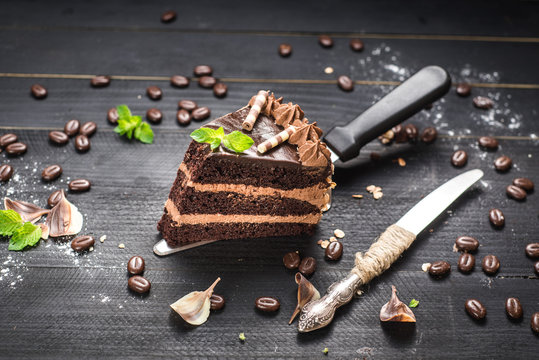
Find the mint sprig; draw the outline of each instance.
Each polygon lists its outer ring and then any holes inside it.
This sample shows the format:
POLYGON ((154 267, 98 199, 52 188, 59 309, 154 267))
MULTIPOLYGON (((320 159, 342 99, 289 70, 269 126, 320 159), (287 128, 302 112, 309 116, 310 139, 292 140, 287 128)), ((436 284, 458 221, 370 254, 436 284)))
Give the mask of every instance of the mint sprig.
POLYGON ((204 127, 193 131, 190 135, 194 140, 200 143, 206 143, 210 144, 211 149, 214 150, 218 148, 221 144, 228 149, 237 153, 241 153, 248 149, 253 145, 254 141, 252 138, 238 131, 234 131, 228 134, 224 135, 224 130, 221 126, 216 130, 209 128, 205 128, 204 127))
POLYGON ((11 236, 19 228, 23 225, 22 219, 20 215, 15 211, 10 209, 11 210, 0 210, 0 235, 7 236, 11 236))
POLYGON ((22 219, 18 213, 11 209, 9 210, 0 210, 0 235, 7 236, 11 236, 8 248, 8 250, 18 251, 22 250, 28 246, 33 246, 41 239, 42 231, 40 227, 35 225, 30 222, 23 223, 22 219))
POLYGON ((118 119, 118 126, 113 130, 121 136, 125 135, 129 139, 134 138, 144 143, 149 144, 153 143, 154 135, 153 131, 151 128, 150 124, 142 120, 141 116, 133 116, 129 108, 125 105, 117 105, 118 119))
POLYGON ((411 308, 414 308, 418 306, 419 302, 418 300, 414 299, 412 299, 409 304, 410 309, 411 308))

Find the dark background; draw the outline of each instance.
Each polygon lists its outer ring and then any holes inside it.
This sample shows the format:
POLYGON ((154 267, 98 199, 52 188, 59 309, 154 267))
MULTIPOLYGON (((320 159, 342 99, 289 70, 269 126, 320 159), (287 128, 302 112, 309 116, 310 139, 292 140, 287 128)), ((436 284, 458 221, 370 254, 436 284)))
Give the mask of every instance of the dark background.
POLYGON ((539 310, 539 282, 531 260, 523 254, 526 243, 539 241, 537 192, 521 203, 507 198, 505 188, 517 176, 539 181, 538 103, 539 93, 539 3, 535 1, 461 1, 441 2, 367 1, 345 2, 237 1, 215 2, 125 1, 105 2, 12 0, 0 3, 0 133, 14 132, 30 147, 24 156, 12 158, 0 153, 1 163, 9 163, 16 169, 13 179, 0 185, 0 195, 44 205, 49 194, 77 177, 91 180, 91 191, 67 196, 85 215, 83 234, 108 237, 104 243, 96 242, 95 251, 77 256, 66 241, 50 239, 25 252, 8 252, 6 239, 0 248, 0 358, 325 358, 321 350, 329 348, 328 358, 535 358, 539 352, 539 339, 530 329, 531 314, 539 310), (408 120, 421 128, 436 126, 440 135, 434 144, 384 146, 374 140, 353 164, 336 169, 333 209, 324 215, 316 234, 310 237, 258 239, 223 241, 163 258, 152 254, 152 247, 160 238, 155 228, 191 133, 200 123, 181 128, 175 121, 178 99, 191 99, 212 109, 212 119, 245 105, 251 96, 264 87, 303 107, 308 118, 325 129, 346 123, 414 72, 431 63, 445 67, 455 80, 473 83, 472 95, 488 96, 496 101, 493 110, 474 109, 471 97, 459 98, 452 89, 442 100, 408 120), (475 167, 484 170, 485 178, 441 216, 386 273, 373 281, 362 296, 340 310, 330 327, 304 335, 287 323, 296 301, 294 276, 281 265, 283 253, 297 250, 320 261, 311 281, 321 292, 351 269, 354 251, 366 250, 373 239, 433 189, 455 175, 475 167), (163 110, 165 120, 155 127, 154 145, 126 141, 114 134, 105 117, 108 108, 125 103, 139 116, 152 106, 163 110), (219 275, 222 279, 215 291, 227 299, 226 307, 198 328, 190 327, 168 305, 190 291, 206 289, 219 275), (72 118, 99 123, 89 153, 77 154, 72 143, 60 148, 49 144, 47 134, 72 118), (380 307, 389 300, 391 284, 397 287, 402 301, 419 300, 416 326, 383 326, 378 319, 380 307), (186 89, 171 88, 168 79, 173 74, 190 75, 197 64, 212 65, 215 75, 229 86, 229 96, 220 100, 194 82, 186 89), (457 255, 452 248, 456 236, 473 235, 480 241, 475 272, 465 276, 456 270, 457 255), (151 293, 142 297, 127 290, 126 261, 134 254, 146 259, 145 275, 152 283, 151 293), (344 257, 336 263, 326 262, 316 241, 331 236, 335 227, 346 231, 344 257), (421 264, 444 259, 454 267, 449 277, 437 281, 421 270, 421 264), (277 296, 283 305, 278 313, 266 316, 254 311, 254 298, 264 295, 277 296), (488 308, 487 320, 478 324, 464 312, 464 301, 476 297, 488 308), (511 322, 504 313, 504 300, 509 296, 519 297, 525 310, 522 322, 511 322), (487 253, 498 256, 502 264, 497 276, 485 276, 478 264, 487 253), (507 225, 501 231, 491 228, 487 211, 494 206, 504 210, 507 225), (39 175, 44 167, 57 163, 65 170, 60 179, 46 185, 39 175), (514 166, 507 174, 496 173, 491 162, 502 153, 513 158, 514 166), (478 149, 477 136, 496 135, 501 145, 495 153, 478 149), (453 168, 448 160, 455 149, 466 149, 470 158, 464 169, 453 168), (91 89, 89 79, 97 73, 114 76, 109 88, 91 89), (344 73, 357 82, 353 93, 340 92, 334 80, 344 73), (46 100, 33 100, 28 89, 36 82, 50 90, 46 100), (154 103, 145 96, 149 84, 163 88, 163 99, 154 103), (333 49, 321 49, 316 38, 321 33, 331 33, 335 42, 333 49), (364 39, 365 51, 354 54, 347 45, 352 36, 364 39), (276 48, 284 41, 294 46, 291 58, 279 58, 276 48), (364 189, 371 184, 383 187, 384 197, 376 202, 364 189), (162 25, 159 15, 169 9, 178 11, 176 22, 162 25), (368 161, 371 150, 383 155, 381 162, 368 161), (394 163, 399 156, 406 160, 405 168, 394 163), (323 72, 328 65, 336 70, 331 75, 323 72), (239 342, 238 333, 245 332, 246 342, 239 342), (363 200, 352 198, 351 194, 366 194, 363 200))

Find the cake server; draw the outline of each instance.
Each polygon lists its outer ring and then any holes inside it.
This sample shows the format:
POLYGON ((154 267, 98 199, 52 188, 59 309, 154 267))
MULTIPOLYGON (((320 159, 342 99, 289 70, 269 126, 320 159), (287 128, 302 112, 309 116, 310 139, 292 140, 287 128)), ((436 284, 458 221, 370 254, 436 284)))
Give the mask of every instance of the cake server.
POLYGON ((322 298, 308 303, 302 309, 298 325, 298 332, 309 332, 327 326, 332 320, 337 308, 349 302, 360 286, 365 284, 389 268, 394 261, 412 244, 418 234, 422 231, 443 212, 451 204, 463 193, 483 176, 483 172, 477 168, 458 175, 440 186, 419 202, 396 223, 388 227, 375 241, 366 253, 355 253, 355 266, 345 278, 332 284, 322 298))

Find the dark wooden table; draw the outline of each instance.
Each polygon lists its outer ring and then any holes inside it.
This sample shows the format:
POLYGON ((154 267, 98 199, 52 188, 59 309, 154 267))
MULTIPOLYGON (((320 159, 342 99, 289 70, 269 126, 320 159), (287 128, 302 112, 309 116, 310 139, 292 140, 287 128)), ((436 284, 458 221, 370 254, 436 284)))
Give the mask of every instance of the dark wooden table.
POLYGON ((84 233, 108 239, 96 243, 94 251, 76 256, 66 242, 50 239, 24 252, 8 252, 6 240, 0 246, 0 358, 325 358, 321 350, 328 348, 327 358, 538 358, 539 339, 530 329, 530 315, 539 310, 539 280, 523 247, 538 239, 539 203, 534 192, 522 203, 507 198, 504 188, 516 177, 526 176, 539 183, 539 36, 538 1, 476 1, 426 2, 379 1, 346 2, 237 1, 215 2, 129 1, 104 2, 11 0, 0 3, 0 133, 14 132, 30 147, 24 156, 12 158, 0 153, 1 161, 15 167, 15 177, 0 186, 0 195, 44 205, 53 189, 66 188, 69 179, 87 178, 93 183, 91 191, 67 196, 84 213, 84 233), (336 169, 333 209, 325 214, 314 236, 224 241, 163 258, 154 256, 151 248, 160 238, 155 228, 178 166, 197 122, 183 129, 175 121, 178 99, 192 99, 212 109, 212 119, 241 107, 261 88, 268 88, 303 107, 308 117, 325 129, 348 122, 408 76, 428 64, 442 65, 455 80, 473 83, 473 95, 491 96, 497 104, 489 111, 474 109, 471 98, 458 98, 454 91, 408 121, 420 127, 435 126, 441 134, 434 144, 384 146, 374 140, 356 162, 336 169), (354 251, 366 250, 375 236, 440 184, 466 169, 481 168, 485 178, 424 232, 395 265, 366 288, 365 294, 339 311, 331 327, 305 335, 286 324, 296 302, 293 275, 282 266, 282 254, 295 249, 320 261, 312 282, 321 291, 352 268, 354 251), (153 106, 164 111, 164 121, 155 127, 154 145, 126 141, 115 134, 105 118, 108 108, 125 103, 139 116, 153 106), (223 279, 215 291, 227 297, 226 307, 198 329, 187 325, 168 305, 192 290, 204 290, 218 275, 223 279), (476 262, 489 253, 499 256, 502 269, 494 276, 486 276, 477 264, 473 273, 465 276, 456 270, 455 237, 466 234, 477 237, 481 243, 476 262), (47 134, 72 118, 99 123, 90 152, 78 155, 72 144, 59 148, 48 143, 47 134), (390 298, 390 286, 395 284, 403 301, 419 300, 416 326, 382 326, 378 318, 381 306, 390 298), (194 65, 209 64, 230 89, 224 100, 193 83, 186 89, 171 88, 168 79, 173 73, 191 76, 194 65), (147 263, 146 277, 153 283, 148 296, 137 296, 127 289, 126 261, 133 255, 142 255, 147 263), (335 227, 345 230, 345 254, 338 263, 326 262, 316 240, 330 237, 335 227), (278 313, 267 316, 254 311, 254 298, 263 295, 277 296, 283 305, 278 313), (421 270, 421 264, 443 259, 454 267, 449 277, 437 281, 421 270), (483 302, 488 311, 486 322, 477 323, 464 312, 464 301, 473 297, 483 302), (504 299, 518 296, 524 308, 524 320, 511 323, 504 312, 504 299), (49 184, 43 183, 39 174, 45 166, 58 162, 64 169, 63 177, 49 184), (492 229, 487 214, 492 206, 504 210, 507 225, 501 230, 492 229), (495 135, 501 143, 497 152, 483 152, 475 141, 481 135, 495 135), (466 149, 470 158, 464 170, 452 167, 448 159, 455 149, 466 149), (507 174, 495 172, 492 161, 503 153, 513 158, 514 166, 507 174), (383 187, 384 197, 376 202, 370 195, 360 200, 351 197, 373 184, 383 187), (112 85, 103 89, 90 88, 89 79, 95 74, 112 74, 112 85), (343 73, 357 81, 354 92, 340 92, 334 80, 343 73), (49 88, 47 99, 33 100, 28 89, 36 82, 49 88), (144 95, 149 84, 163 88, 163 99, 154 103, 144 95), (316 39, 320 33, 331 33, 336 43, 332 49, 322 49, 316 39), (350 37, 362 37, 366 50, 356 54, 347 47, 350 37), (295 48, 290 59, 279 58, 276 47, 285 41, 295 48), (176 22, 162 25, 159 15, 169 8, 179 12, 176 22), (370 151, 382 153, 382 162, 369 162, 370 151), (404 168, 394 162, 399 156, 407 161, 404 168), (245 332, 245 343, 238 341, 238 333, 245 332))

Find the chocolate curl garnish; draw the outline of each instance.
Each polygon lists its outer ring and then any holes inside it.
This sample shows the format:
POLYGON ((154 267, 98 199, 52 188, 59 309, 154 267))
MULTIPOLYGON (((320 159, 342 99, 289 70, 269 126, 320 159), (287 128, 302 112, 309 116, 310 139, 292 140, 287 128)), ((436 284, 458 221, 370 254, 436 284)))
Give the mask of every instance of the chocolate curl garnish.
POLYGON ((248 130, 246 131, 251 131, 258 117, 268 98, 269 92, 264 90, 260 90, 257 95, 246 118, 242 124, 243 129, 248 130))
POLYGON ((303 144, 298 146, 298 150, 300 159, 302 164, 306 166, 326 166, 328 163, 331 155, 325 145, 319 140, 313 141, 309 140, 303 144))
POLYGON ((49 237, 57 237, 77 234, 81 231, 83 223, 83 219, 82 215, 75 206, 66 199, 63 190, 62 191, 60 201, 52 208, 47 218, 46 223, 49 229, 49 237))
POLYGON ((43 215, 47 214, 52 210, 43 209, 31 203, 16 200, 12 200, 6 197, 4 200, 4 206, 6 210, 13 210, 19 214, 23 222, 29 222, 34 223, 40 219, 43 215))
POLYGON ((380 314, 380 320, 384 322, 390 321, 395 322, 416 322, 415 316, 410 308, 405 304, 399 300, 396 294, 397 291, 395 286, 392 286, 392 295, 390 301, 384 305, 381 309, 380 314))
POLYGON ((258 148, 258 152, 262 154, 284 142, 289 139, 290 136, 295 132, 297 128, 293 126, 290 126, 284 130, 271 138, 258 145, 257 150, 258 148))
POLYGON ((322 130, 316 126, 316 122, 310 124, 305 122, 301 122, 300 120, 296 120, 293 124, 294 126, 298 127, 297 131, 289 137, 289 143, 297 145, 305 144, 304 143, 309 140, 315 141, 319 139, 322 134, 322 130))
POLYGON ((294 122, 294 120, 302 120, 304 117, 304 113, 302 109, 297 105, 293 105, 292 103, 282 104, 272 113, 276 121, 276 124, 286 128, 294 122))
POLYGON ((320 298, 320 294, 316 288, 299 272, 295 276, 295 280, 298 285, 297 300, 297 305, 295 309, 289 322, 289 326, 301 310, 309 301, 313 300, 317 300, 320 298))

